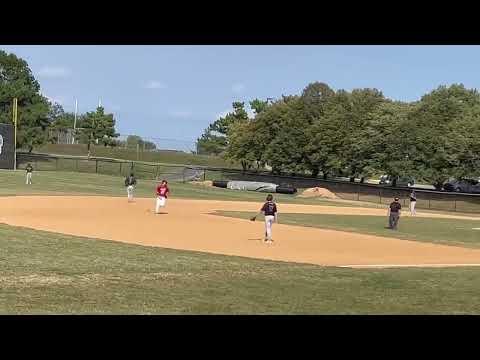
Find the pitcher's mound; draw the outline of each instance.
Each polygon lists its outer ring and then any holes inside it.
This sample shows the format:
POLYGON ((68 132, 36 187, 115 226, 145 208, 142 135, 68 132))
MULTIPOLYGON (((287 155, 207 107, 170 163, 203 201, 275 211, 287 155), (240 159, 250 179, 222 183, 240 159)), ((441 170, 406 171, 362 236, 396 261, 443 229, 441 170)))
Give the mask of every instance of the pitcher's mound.
POLYGON ((327 189, 319 187, 315 187, 313 188, 309 188, 303 191, 301 195, 298 196, 301 197, 308 198, 313 197, 317 197, 331 199, 339 199, 339 197, 334 194, 334 193, 327 189))

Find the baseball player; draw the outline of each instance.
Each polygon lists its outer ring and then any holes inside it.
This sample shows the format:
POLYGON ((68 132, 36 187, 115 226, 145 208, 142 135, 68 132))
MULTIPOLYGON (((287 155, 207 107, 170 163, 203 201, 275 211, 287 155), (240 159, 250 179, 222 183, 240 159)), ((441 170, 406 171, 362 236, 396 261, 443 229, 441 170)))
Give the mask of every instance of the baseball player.
POLYGON ((412 190, 411 194, 410 195, 410 212, 412 216, 414 216, 416 215, 416 211, 415 208, 417 199, 416 197, 415 190, 412 190))
POLYGON ((165 207, 168 195, 170 191, 168 187, 168 183, 166 180, 162 180, 162 181, 156 188, 156 197, 157 195, 155 213, 158 215, 161 207, 165 207))
POLYGON ((250 219, 254 222, 257 216, 263 213, 265 218, 265 235, 264 242, 269 243, 273 243, 272 236, 272 227, 274 222, 278 222, 277 210, 277 206, 273 200, 273 195, 269 194, 266 199, 266 201, 260 210, 258 214, 250 219))
POLYGON ((27 185, 31 185, 32 184, 32 180, 33 168, 31 164, 29 162, 26 167, 26 183, 27 185))
POLYGON ((128 202, 132 202, 133 200, 133 195, 134 189, 137 183, 137 181, 133 173, 133 171, 125 180, 125 185, 127 189, 128 202))
POLYGON ((393 230, 397 230, 397 227, 401 212, 401 205, 399 202, 399 198, 396 197, 393 202, 389 205, 388 213, 389 221, 389 228, 393 230))

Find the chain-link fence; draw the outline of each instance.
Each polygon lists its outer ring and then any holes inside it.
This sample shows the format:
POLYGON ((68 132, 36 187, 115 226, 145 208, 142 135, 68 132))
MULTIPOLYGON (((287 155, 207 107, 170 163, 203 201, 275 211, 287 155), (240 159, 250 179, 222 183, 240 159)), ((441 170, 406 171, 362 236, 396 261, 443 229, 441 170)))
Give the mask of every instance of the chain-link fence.
POLYGON ((25 169, 30 162, 36 171, 69 171, 89 173, 94 173, 117 176, 126 176, 134 171, 136 177, 140 179, 165 179, 169 181, 181 181, 185 182, 202 178, 204 171, 194 169, 179 165, 170 165, 156 164, 134 161, 126 161, 102 158, 90 158, 70 156, 56 156, 25 153, 17 153, 17 168, 21 169, 25 169))
MULTIPOLYGON (((316 187, 323 187, 333 192, 341 199, 358 201, 371 202, 381 204, 390 204, 394 197, 398 197, 403 205, 408 207, 411 188, 394 188, 388 185, 384 186, 380 185, 330 180, 324 180, 316 178, 308 178, 274 175, 267 173, 244 172, 230 169, 216 169, 208 168, 204 170, 203 178, 213 180, 233 180, 256 181, 268 182, 277 184, 281 186, 294 187, 301 189, 316 187)), ((443 192, 421 189, 415 189, 417 200, 416 208, 425 209, 464 212, 476 212, 480 213, 480 195, 472 194, 464 194, 443 192)))
MULTIPOLYGON (((165 179, 169 181, 176 181, 235 180, 268 182, 287 187, 294 187, 301 189, 316 187, 322 187, 334 192, 340 199, 388 204, 396 197, 400 198, 403 205, 408 206, 411 188, 394 188, 389 186, 355 183, 341 181, 274 175, 269 173, 251 172, 245 172, 240 170, 181 165, 169 165, 132 161, 126 161, 103 158, 91 158, 68 156, 57 156, 23 153, 17 153, 17 165, 18 169, 24 169, 28 162, 32 164, 35 170, 66 171, 74 171, 119 176, 126 176, 133 171, 138 178, 149 179, 165 179)), ((464 212, 480 212, 480 195, 451 193, 419 189, 415 189, 417 197, 417 208, 424 209, 464 212)))

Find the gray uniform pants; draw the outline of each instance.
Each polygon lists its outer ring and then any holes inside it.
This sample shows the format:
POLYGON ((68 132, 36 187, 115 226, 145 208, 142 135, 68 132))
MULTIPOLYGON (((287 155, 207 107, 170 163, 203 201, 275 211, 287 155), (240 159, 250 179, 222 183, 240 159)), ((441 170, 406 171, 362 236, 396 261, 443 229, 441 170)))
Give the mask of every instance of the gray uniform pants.
POLYGON ((391 212, 389 218, 389 225, 390 229, 396 230, 397 228, 398 223, 399 219, 400 216, 398 212, 391 212))

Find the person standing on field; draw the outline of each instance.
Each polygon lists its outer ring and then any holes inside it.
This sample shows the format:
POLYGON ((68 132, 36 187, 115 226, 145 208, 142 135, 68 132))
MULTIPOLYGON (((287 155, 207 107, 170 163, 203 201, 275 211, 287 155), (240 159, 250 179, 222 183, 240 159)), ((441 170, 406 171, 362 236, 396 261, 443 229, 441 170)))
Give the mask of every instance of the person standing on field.
POLYGON ((29 163, 28 162, 26 169, 26 183, 27 185, 31 185, 32 184, 32 180, 33 168, 31 164, 29 163))
POLYGON ((158 215, 161 207, 164 208, 166 205, 167 198, 170 191, 168 187, 168 183, 166 180, 162 180, 162 182, 157 186, 156 191, 156 195, 157 197, 156 202, 155 213, 158 215))
POLYGON ((251 218, 252 221, 255 221, 256 217, 263 213, 265 218, 265 235, 264 242, 269 243, 273 243, 272 236, 272 228, 274 222, 278 222, 278 218, 277 213, 278 213, 276 204, 273 200, 273 195, 269 194, 266 199, 266 201, 262 207, 259 213, 251 218))
POLYGON ((137 183, 137 181, 133 173, 133 171, 125 180, 125 185, 127 188, 128 203, 133 201, 133 197, 134 189, 137 183))
POLYGON ((397 227, 401 212, 401 205, 399 202, 399 198, 395 198, 393 202, 390 205, 388 210, 389 224, 389 228, 393 230, 397 230, 397 227))
POLYGON ((410 195, 410 212, 412 216, 415 216, 416 214, 415 205, 416 207, 416 202, 417 200, 416 195, 414 190, 413 189, 410 195))

